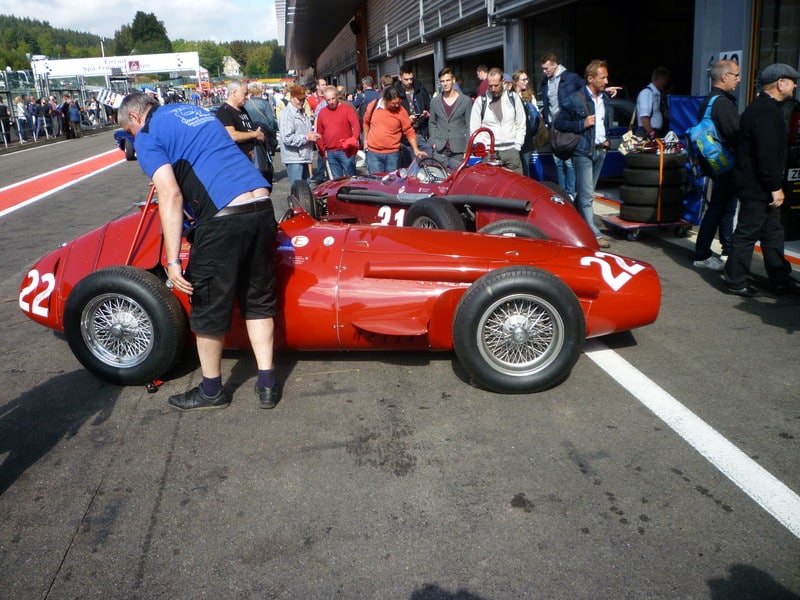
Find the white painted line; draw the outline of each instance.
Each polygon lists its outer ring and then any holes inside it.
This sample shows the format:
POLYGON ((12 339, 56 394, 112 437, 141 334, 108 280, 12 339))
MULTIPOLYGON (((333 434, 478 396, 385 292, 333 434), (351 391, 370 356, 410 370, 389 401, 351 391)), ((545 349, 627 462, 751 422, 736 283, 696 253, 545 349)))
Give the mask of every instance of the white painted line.
MULTIPOLYGON (((78 178, 56 187, 16 205, 0 211, 0 218, 19 209, 22 208, 78 183, 114 167, 124 163, 124 161, 120 161, 111 164, 94 171, 78 178)), ((40 175, 25 182, 21 182, 5 188, 1 188, 0 192, 39 178, 44 176, 40 175)), ((64 167, 50 172, 44 175, 47 175, 63 170, 68 167, 64 167)), ((113 151, 118 153, 118 150, 113 151)), ((96 156, 91 158, 98 158, 96 156)))
POLYGON ((597 340, 587 340, 584 348, 586 355, 663 421, 749 496, 797 537, 800 538, 800 496, 776 478, 668 393, 634 367, 618 354, 597 340))

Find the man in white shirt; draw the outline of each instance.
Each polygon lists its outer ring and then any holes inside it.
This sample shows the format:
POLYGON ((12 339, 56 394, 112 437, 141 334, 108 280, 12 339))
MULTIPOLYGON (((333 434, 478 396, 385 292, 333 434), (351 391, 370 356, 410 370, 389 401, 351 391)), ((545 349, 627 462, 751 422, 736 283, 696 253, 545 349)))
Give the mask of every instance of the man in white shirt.
POLYGON ((650 84, 641 91, 637 97, 637 122, 640 128, 639 133, 642 137, 646 136, 651 138, 663 136, 666 132, 666 117, 664 108, 662 104, 662 93, 666 88, 669 82, 669 70, 664 67, 658 67, 653 72, 650 84))
MULTIPOLYGON (((505 91, 503 83, 503 71, 498 68, 492 68, 489 72, 487 79, 488 83, 488 90, 486 94, 477 98, 473 104, 470 119, 470 133, 481 127, 485 127, 492 130, 495 140, 495 150, 502 165, 512 170, 522 174, 522 165, 519 152, 525 139, 526 129, 526 115, 524 107, 518 95, 513 92, 505 91)), ((487 136, 481 134, 476 140, 488 144, 487 136)))

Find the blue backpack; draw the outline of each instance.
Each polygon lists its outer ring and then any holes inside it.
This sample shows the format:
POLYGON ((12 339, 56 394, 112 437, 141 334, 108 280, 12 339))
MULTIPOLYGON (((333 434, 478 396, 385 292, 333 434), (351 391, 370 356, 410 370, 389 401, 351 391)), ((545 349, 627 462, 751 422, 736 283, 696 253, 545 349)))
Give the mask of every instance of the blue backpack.
POLYGON ((699 163, 705 173, 714 178, 728 172, 733 168, 734 158, 733 153, 722 144, 715 125, 711 117, 712 107, 719 95, 715 95, 710 99, 704 114, 700 122, 686 131, 689 140, 688 149, 692 160, 699 163))

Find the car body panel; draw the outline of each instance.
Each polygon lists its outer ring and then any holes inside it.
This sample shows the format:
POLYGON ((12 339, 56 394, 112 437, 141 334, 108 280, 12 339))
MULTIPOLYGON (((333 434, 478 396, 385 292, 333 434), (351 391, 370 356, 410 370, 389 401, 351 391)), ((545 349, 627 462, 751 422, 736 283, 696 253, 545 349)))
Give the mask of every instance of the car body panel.
MULTIPOLYGON (((646 325, 656 320, 660 305, 660 283, 656 271, 647 263, 591 249, 572 247, 557 242, 462 232, 317 221, 298 207, 279 225, 274 252, 280 310, 276 318, 276 347, 303 350, 389 350, 444 351, 453 349, 454 314, 462 296, 477 279, 502 267, 531 266, 555 274, 573 291, 584 313, 587 338, 646 325)), ((64 330, 64 307, 72 289, 86 276, 107 266, 127 265, 152 272, 166 282, 165 259, 156 203, 147 202, 142 209, 84 235, 46 255, 28 271, 20 287, 19 306, 28 317, 54 330, 64 330)), ((235 309, 231 332, 226 339, 227 348, 249 348, 245 325, 235 309)), ((191 308, 188 296, 173 292, 186 316, 191 308)), ((184 240, 180 256, 185 268, 191 246, 184 240)))

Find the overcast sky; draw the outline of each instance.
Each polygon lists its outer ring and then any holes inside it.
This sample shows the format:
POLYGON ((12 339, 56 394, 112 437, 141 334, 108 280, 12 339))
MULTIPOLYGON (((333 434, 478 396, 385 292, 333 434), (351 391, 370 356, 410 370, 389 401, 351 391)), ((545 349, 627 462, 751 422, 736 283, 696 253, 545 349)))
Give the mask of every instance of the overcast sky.
POLYGON ((17 16, 47 22, 54 27, 91 33, 110 38, 125 24, 131 24, 137 11, 155 14, 156 18, 163 23, 170 39, 207 40, 222 42, 241 40, 265 41, 278 38, 274 0, 114 0, 110 2, 89 2, 57 0, 0 0, 0 14, 17 16))

